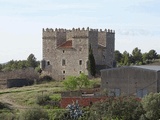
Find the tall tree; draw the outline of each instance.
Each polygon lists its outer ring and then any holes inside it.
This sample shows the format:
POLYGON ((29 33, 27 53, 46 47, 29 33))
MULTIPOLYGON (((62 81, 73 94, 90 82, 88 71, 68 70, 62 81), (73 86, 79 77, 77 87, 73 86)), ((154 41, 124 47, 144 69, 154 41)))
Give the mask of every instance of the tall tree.
POLYGON ((149 54, 147 53, 143 53, 142 56, 143 62, 146 63, 147 63, 147 62, 149 59, 149 54))
POLYGON ((34 55, 35 54, 30 54, 27 59, 28 67, 33 67, 33 68, 37 67, 37 64, 36 59, 34 55))
POLYGON ((115 58, 116 62, 120 63, 122 58, 122 54, 119 52, 121 51, 115 50, 115 58))
POLYGON ((130 54, 126 51, 123 52, 123 57, 121 63, 122 61, 123 65, 130 65, 131 63, 131 61, 130 54))
POLYGON ((152 50, 149 51, 148 54, 150 60, 157 59, 158 57, 157 52, 156 51, 152 49, 152 50))
POLYGON ((142 54, 140 48, 139 50, 137 46, 134 50, 133 48, 132 54, 134 62, 135 63, 143 62, 142 61, 142 54))
POLYGON ((96 72, 96 68, 95 61, 93 54, 92 48, 91 47, 91 43, 89 47, 89 52, 88 65, 88 69, 89 73, 93 76, 95 76, 96 72))

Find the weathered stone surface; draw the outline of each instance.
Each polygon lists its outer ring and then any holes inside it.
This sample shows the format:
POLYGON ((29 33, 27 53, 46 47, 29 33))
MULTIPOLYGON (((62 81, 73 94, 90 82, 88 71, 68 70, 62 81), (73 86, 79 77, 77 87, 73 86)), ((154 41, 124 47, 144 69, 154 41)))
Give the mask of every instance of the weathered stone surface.
POLYGON ((115 34, 113 31, 109 30, 102 30, 98 31, 98 29, 91 29, 87 28, 86 31, 84 28, 80 29, 80 28, 77 29, 73 28, 72 30, 60 29, 56 29, 58 28, 54 29, 56 30, 50 29, 43 30, 43 37, 42 35, 43 42, 43 63, 42 67, 44 72, 50 75, 55 79, 58 80, 62 80, 66 78, 66 76, 74 75, 76 76, 83 72, 83 73, 88 74, 87 66, 88 56, 89 45, 91 44, 93 52, 93 54, 95 58, 96 65, 104 66, 103 68, 113 67, 114 56, 115 42, 115 34), (67 41, 72 41, 72 44, 67 44, 72 46, 66 46, 65 48, 64 43, 67 41), (65 65, 62 65, 62 61, 64 62, 65 60, 65 65))

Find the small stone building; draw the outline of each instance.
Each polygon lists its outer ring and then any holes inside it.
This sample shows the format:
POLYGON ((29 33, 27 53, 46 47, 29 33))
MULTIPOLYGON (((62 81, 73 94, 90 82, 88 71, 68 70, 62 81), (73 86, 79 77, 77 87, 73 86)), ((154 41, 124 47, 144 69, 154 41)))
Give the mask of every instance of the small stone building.
POLYGON ((132 96, 142 97, 151 92, 156 93, 156 92, 160 92, 160 66, 134 66, 130 67, 122 67, 118 68, 108 69, 101 70, 101 87, 104 91, 104 89, 108 91, 109 95, 113 95, 117 96, 121 95, 130 96, 134 95, 132 96))
POLYGON ((82 28, 82 29, 78 28, 78 29, 73 28, 72 30, 68 29, 69 30, 63 29, 50 29, 46 28, 48 29, 43 29, 43 59, 41 62, 41 67, 44 73, 48 74, 49 75, 53 78, 57 80, 62 80, 66 78, 66 76, 73 76, 71 75, 77 76, 81 73, 84 73, 88 75, 87 65, 89 50, 89 46, 91 45, 96 64, 96 69, 98 70, 108 68, 112 68, 113 66, 114 59, 115 39, 115 32, 112 30, 106 30, 91 29, 87 28, 87 29, 82 28))

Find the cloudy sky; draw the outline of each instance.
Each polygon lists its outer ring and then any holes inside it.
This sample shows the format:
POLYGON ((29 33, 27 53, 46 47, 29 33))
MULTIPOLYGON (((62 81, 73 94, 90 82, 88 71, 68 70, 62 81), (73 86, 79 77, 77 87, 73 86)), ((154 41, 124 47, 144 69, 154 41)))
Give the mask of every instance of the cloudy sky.
POLYGON ((126 51, 131 52, 136 46, 143 52, 147 52, 151 49, 155 49, 159 55, 160 53, 160 0, 0 0, 0 60, 0 64, 12 60, 23 60, 28 58, 29 54, 33 53, 38 60, 42 60, 42 28, 63 28, 70 29, 80 27, 80 28, 85 27, 85 28, 89 27, 95 29, 112 29, 116 31, 115 49, 121 52, 126 51))

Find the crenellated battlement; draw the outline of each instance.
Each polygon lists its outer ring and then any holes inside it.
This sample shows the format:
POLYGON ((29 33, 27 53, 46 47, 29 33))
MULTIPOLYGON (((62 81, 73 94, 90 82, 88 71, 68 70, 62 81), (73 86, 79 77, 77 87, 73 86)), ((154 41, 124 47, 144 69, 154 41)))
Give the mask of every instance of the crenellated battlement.
POLYGON ((79 31, 91 31, 104 32, 111 33, 115 33, 115 31, 111 29, 103 29, 105 30, 99 29, 94 29, 87 27, 86 30, 83 26, 83 28, 77 28, 67 29, 59 28, 51 29, 53 28, 48 28, 44 29, 43 27, 43 32, 50 32, 48 33, 57 32, 69 32, 67 31, 71 32, 74 31, 72 32, 76 31, 78 32, 79 31))

